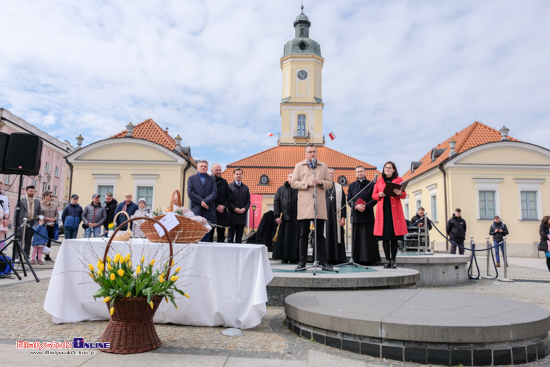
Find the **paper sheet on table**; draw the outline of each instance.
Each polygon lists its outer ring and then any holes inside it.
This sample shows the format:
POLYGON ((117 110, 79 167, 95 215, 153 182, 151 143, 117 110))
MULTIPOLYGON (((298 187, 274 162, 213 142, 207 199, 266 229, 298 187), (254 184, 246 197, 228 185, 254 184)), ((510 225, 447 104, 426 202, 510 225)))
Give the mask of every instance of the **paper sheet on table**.
MULTIPOLYGON (((160 221, 166 228, 169 231, 175 227, 180 223, 173 212, 169 212, 171 213, 166 214, 160 221)), ((163 229, 159 224, 155 223, 154 227, 159 235, 161 237, 165 235, 165 233, 163 229)))

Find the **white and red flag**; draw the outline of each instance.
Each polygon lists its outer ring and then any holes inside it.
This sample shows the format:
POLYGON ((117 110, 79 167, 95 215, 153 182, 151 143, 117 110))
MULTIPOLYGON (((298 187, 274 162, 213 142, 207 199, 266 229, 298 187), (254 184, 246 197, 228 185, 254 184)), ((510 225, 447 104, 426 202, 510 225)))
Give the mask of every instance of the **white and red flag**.
POLYGON ((270 132, 268 133, 267 134, 268 137, 272 137, 274 134, 270 132))
POLYGON ((329 137, 332 139, 330 140, 335 140, 336 136, 334 132, 331 132, 329 135, 329 137))

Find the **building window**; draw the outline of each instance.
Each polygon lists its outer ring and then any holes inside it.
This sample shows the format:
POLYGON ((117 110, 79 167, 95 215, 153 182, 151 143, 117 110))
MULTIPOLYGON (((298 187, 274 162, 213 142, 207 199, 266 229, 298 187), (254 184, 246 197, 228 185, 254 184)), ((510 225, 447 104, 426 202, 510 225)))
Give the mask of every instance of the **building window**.
POLYGON ((37 181, 36 179, 32 179, 32 187, 33 185, 36 189, 37 181))
POLYGON ((11 175, 5 175, 4 183, 6 184, 10 184, 11 179, 10 176, 11 175))
POLYGON ((45 173, 50 173, 50 164, 51 163, 47 162, 46 163, 45 173))
POLYGON ((58 193, 58 187, 56 186, 54 186, 53 191, 53 196, 57 197, 58 193))
POLYGON ((504 180, 501 178, 473 178, 473 181, 476 183, 477 199, 478 208, 477 213, 477 219, 484 220, 493 220, 495 215, 500 215, 500 183, 504 180))
POLYGON ((300 137, 305 137, 306 135, 306 115, 301 114, 297 116, 298 120, 297 125, 297 136, 300 137))
POLYGON ((56 166, 55 171, 55 177, 60 177, 60 167, 58 166, 56 166))
POLYGON ((536 201, 537 191, 521 191, 521 209, 522 215, 521 220, 538 220, 537 209, 537 199, 536 201))
POLYGON ((70 174, 71 170, 69 169, 67 169, 67 178, 70 178, 70 174))
POLYGON ((545 182, 545 179, 514 179, 514 180, 518 186, 519 196, 520 213, 519 214, 520 220, 542 220, 542 207, 541 188, 541 184, 545 182))
POLYGON ((437 221, 437 196, 435 195, 431 195, 430 198, 430 207, 431 211, 430 216, 433 221, 437 221))
POLYGON ((406 219, 410 218, 409 217, 409 203, 405 203, 404 206, 404 214, 406 219))
POLYGON ((97 192, 103 200, 105 197, 107 192, 111 192, 111 194, 114 190, 114 186, 110 185, 98 185, 97 188, 97 192))
POLYGON ((152 207, 153 197, 154 187, 150 186, 138 186, 137 189, 137 200, 144 198, 146 201, 146 206, 151 207, 152 207))
POLYGON ((496 214, 495 200, 495 196, 496 192, 494 191, 479 191, 479 219, 493 219, 496 214))
POLYGON ((66 186, 65 196, 68 196, 69 192, 69 188, 67 187, 66 186))

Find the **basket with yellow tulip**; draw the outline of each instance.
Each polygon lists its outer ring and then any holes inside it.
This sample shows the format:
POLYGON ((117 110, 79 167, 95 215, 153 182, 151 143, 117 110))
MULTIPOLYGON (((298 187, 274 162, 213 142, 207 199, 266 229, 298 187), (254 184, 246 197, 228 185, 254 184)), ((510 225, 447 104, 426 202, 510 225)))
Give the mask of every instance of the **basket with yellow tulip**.
MULTIPOLYGON (((110 348, 101 351, 122 354, 143 352, 159 348, 161 343, 154 327, 153 318, 160 303, 164 298, 167 302, 171 301, 177 309, 175 298, 176 293, 189 297, 186 293, 179 289, 176 285, 180 268, 176 269, 171 277, 170 273, 174 264, 172 239, 168 233, 167 238, 169 245, 169 259, 164 265, 158 264, 155 268, 155 258, 149 262, 145 262, 145 255, 142 255, 141 260, 135 267, 132 263, 130 253, 125 256, 118 254, 113 258, 108 257, 109 248, 115 236, 111 236, 104 253, 104 258, 99 260, 97 264, 97 270, 91 263, 89 266, 90 276, 101 288, 94 294, 94 298, 103 297, 111 316, 108 326, 99 341, 110 343, 110 348)), ((119 228, 137 219, 156 222, 167 232, 163 224, 152 218, 132 218, 123 223, 119 228)))

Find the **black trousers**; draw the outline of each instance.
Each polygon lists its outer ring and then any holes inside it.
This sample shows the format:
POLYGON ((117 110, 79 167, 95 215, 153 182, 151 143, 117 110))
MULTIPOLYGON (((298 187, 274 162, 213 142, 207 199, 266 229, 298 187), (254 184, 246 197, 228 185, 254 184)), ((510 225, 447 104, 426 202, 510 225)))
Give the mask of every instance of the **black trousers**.
POLYGON ((214 238, 214 234, 216 231, 217 235, 217 241, 218 243, 222 243, 225 242, 225 230, 227 230, 223 227, 213 227, 210 232, 210 242, 213 242, 214 238))
POLYGON ((242 243, 242 239, 244 231, 244 225, 230 225, 229 230, 228 239, 228 243, 242 243))
POLYGON ((450 250, 451 254, 456 254, 456 248, 458 247, 459 249, 459 254, 462 255, 463 255, 465 250, 464 247, 464 240, 452 240, 451 245, 451 249, 450 250), (463 247, 459 247, 455 245, 452 242, 454 242, 458 245, 463 247))
POLYGON ((395 262, 398 248, 398 240, 394 239, 396 240, 383 240, 383 247, 386 260, 386 262, 391 260, 395 262))
POLYGON ((22 227, 20 231, 22 243, 21 243, 28 258, 29 257, 30 259, 30 253, 32 242, 33 234, 34 234, 33 230, 34 222, 27 221, 27 224, 30 226, 25 228, 25 235, 23 239, 23 229, 22 227))
MULTIPOLYGON (((306 219, 304 220, 299 220, 299 229, 300 233, 299 248, 299 263, 307 263, 308 245, 308 239, 310 231, 310 219, 306 219)), ((327 251, 326 240, 324 234, 325 220, 317 219, 317 227, 315 231, 317 235, 317 259, 320 264, 326 263, 327 259, 327 251)), ((315 259, 315 245, 313 251, 313 259, 315 259)))

